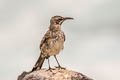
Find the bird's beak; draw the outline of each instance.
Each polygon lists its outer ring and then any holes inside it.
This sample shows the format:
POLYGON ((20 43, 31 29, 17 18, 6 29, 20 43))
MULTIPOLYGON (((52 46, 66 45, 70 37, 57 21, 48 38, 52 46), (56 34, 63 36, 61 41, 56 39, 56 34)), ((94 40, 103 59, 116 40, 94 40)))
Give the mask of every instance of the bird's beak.
POLYGON ((71 20, 69 19, 73 20, 74 18, 69 17, 65 17, 64 20, 71 20))

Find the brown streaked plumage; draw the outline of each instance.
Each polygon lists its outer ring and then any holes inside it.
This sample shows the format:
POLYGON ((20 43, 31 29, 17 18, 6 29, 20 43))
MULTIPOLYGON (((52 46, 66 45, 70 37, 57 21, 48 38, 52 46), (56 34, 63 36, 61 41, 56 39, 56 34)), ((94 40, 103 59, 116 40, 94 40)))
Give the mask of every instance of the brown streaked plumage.
POLYGON ((65 20, 70 19, 74 19, 69 17, 53 16, 55 17, 52 17, 50 21, 50 25, 49 29, 46 33, 41 41, 40 48, 41 53, 39 58, 32 70, 33 71, 40 69, 41 69, 42 66, 45 59, 48 59, 49 69, 51 69, 50 66, 49 62, 49 58, 50 56, 54 56, 58 64, 59 69, 61 67, 56 57, 56 56, 64 47, 65 35, 63 31, 61 29, 61 25, 65 20))

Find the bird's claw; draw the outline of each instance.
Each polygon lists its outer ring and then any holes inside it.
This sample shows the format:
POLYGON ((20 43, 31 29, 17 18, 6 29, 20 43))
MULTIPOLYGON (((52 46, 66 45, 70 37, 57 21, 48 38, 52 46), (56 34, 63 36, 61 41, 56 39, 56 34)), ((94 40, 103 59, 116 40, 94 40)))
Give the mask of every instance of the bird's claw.
POLYGON ((56 68, 61 69, 66 69, 66 68, 59 66, 55 66, 56 68))
POLYGON ((52 70, 55 70, 53 68, 49 67, 50 68, 46 70, 52 72, 52 70))

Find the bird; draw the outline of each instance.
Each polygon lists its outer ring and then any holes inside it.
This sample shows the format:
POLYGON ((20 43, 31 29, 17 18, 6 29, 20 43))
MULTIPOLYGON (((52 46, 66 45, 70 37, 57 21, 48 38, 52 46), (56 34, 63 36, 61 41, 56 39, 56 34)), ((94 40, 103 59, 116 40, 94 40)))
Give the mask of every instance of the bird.
POLYGON ((60 53, 61 49, 62 51, 64 47, 65 37, 65 35, 61 28, 62 23, 67 20, 71 20, 74 18, 68 17, 64 17, 56 15, 57 16, 53 16, 50 20, 50 25, 48 30, 45 34, 41 41, 40 46, 40 55, 37 61, 32 70, 32 72, 38 70, 40 70, 43 64, 45 59, 48 59, 49 70, 51 69, 49 59, 51 56, 55 56, 54 57, 58 65, 58 68, 64 68, 62 67, 61 67, 57 59, 56 55, 60 53))

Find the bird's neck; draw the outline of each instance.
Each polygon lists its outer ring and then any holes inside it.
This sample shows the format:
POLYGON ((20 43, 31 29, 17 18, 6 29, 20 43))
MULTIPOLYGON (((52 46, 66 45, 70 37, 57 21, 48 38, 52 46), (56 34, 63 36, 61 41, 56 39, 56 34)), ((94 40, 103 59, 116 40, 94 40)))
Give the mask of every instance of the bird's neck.
POLYGON ((57 24, 51 24, 49 28, 51 31, 60 31, 61 29, 61 25, 57 24))

